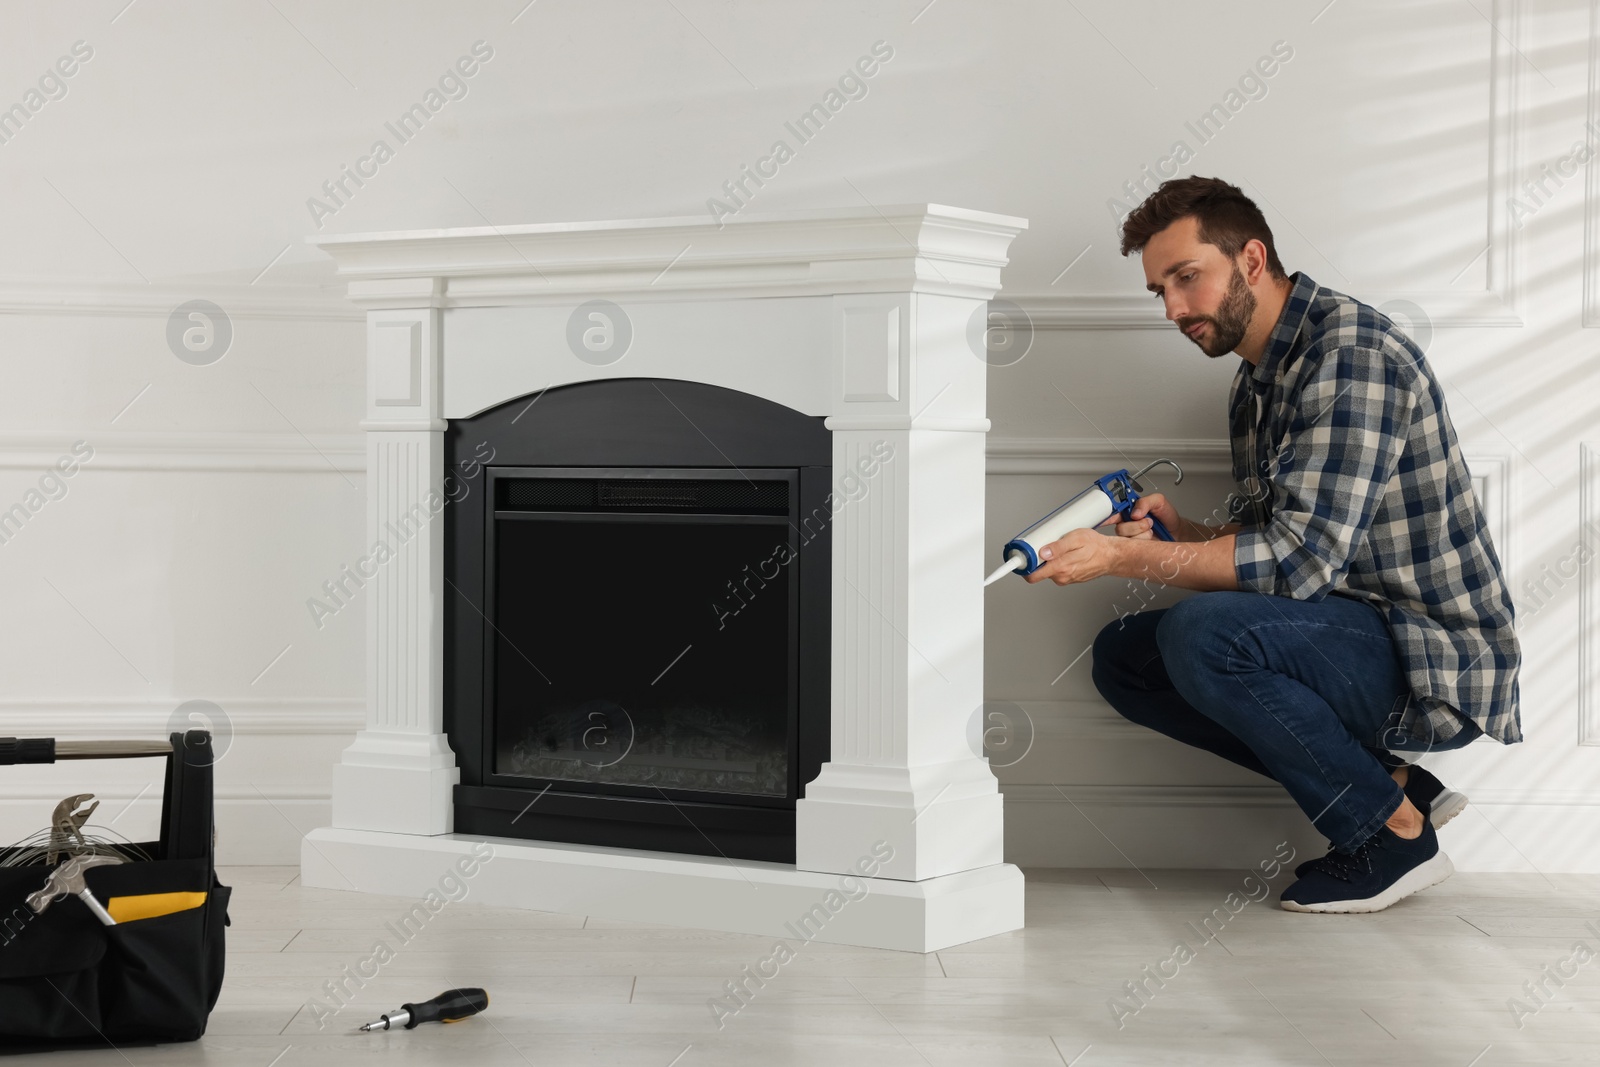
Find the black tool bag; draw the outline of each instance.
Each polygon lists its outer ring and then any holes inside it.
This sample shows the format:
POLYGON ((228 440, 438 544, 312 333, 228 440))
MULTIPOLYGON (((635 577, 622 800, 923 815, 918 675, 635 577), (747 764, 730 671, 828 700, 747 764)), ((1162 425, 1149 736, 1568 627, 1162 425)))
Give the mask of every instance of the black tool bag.
MULTIPOLYGON (((0 1047, 26 1044, 185 1041, 201 1038, 224 979, 224 938, 230 889, 218 883, 214 864, 212 746, 208 732, 196 730, 170 735, 160 841, 137 843, 153 860, 92 867, 85 872, 86 885, 98 901, 172 893, 205 893, 202 905, 103 926, 84 903, 71 895, 55 901, 41 914, 35 914, 24 899, 42 887, 51 869, 41 864, 0 868, 0 1047)), ((55 762, 54 741, 0 739, 0 763, 55 762)))

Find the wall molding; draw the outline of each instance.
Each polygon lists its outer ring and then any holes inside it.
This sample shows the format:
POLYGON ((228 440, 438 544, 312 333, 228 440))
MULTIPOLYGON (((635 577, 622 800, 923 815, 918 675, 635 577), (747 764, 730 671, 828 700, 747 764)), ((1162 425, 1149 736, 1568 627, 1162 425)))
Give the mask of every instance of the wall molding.
POLYGON ((44 470, 54 466, 61 457, 70 453, 74 442, 82 439, 95 449, 93 458, 82 465, 81 470, 284 472, 337 473, 365 471, 366 461, 365 435, 359 432, 344 434, 250 433, 211 431, 176 433, 103 432, 97 430, 72 433, 49 431, 0 431, 0 469, 44 470))
MULTIPOLYGON (((1583 280, 1581 326, 1585 328, 1600 327, 1600 167, 1592 160, 1585 168, 1583 225, 1584 231, 1582 261, 1583 280)), ((1600 0, 1591 0, 1589 42, 1587 66, 1586 131, 1600 130, 1600 0)))
MULTIPOLYGON (((1580 563, 1579 581, 1578 688, 1579 695, 1577 744, 1581 746, 1600 746, 1600 684, 1600 559, 1591 559, 1580 563)), ((1600 529, 1600 468, 1600 445, 1580 441, 1579 508, 1580 532, 1600 529)))
POLYGON ((1512 465, 1509 455, 1496 453, 1468 454, 1464 456, 1472 475, 1472 484, 1486 523, 1493 546, 1501 564, 1503 579, 1509 592, 1514 568, 1515 545, 1512 518, 1516 513, 1515 483, 1511 476, 1512 465))
POLYGON ((344 697, 272 698, 253 696, 215 696, 202 694, 164 699, 125 700, 121 699, 65 698, 32 700, 13 698, 0 701, 0 719, 6 736, 105 739, 136 737, 166 737, 175 710, 188 699, 205 699, 221 708, 227 719, 225 726, 235 736, 332 735, 353 734, 365 726, 365 701, 361 696, 344 697))
MULTIPOLYGON (((1109 741, 1152 740, 1161 739, 1163 735, 1133 723, 1121 716, 1102 700, 1095 699, 1047 700, 1009 700, 991 697, 985 699, 985 706, 1010 706, 1022 709, 1031 726, 1034 745, 1041 739, 1080 741, 1109 741)), ((1024 772, 1029 757, 1025 756, 1015 765, 1019 769, 1006 775, 1013 778, 1024 772)))
MULTIPOLYGON (((1065 742, 1096 741, 1169 741, 1164 735, 1125 719, 1102 700, 1093 699, 1045 700, 1014 700, 986 696, 985 707, 1018 707, 1024 712, 1031 727, 1034 746, 1042 739, 1065 742)), ((1008 772, 1000 776, 1015 781, 1019 775, 1026 777, 1027 755, 1013 765, 1019 770, 997 769, 1008 772)), ((1474 740, 1474 744, 1499 744, 1491 738, 1482 736, 1474 740)), ((1207 790, 1232 787, 1212 786, 1195 786, 1207 790)))
MULTIPOLYGON (((46 470, 80 440, 89 441, 96 454, 82 469, 103 470, 283 472, 287 471, 363 473, 366 469, 365 434, 251 434, 217 431, 182 433, 65 433, 49 431, 0 432, 0 469, 46 470)), ((989 435, 986 444, 986 474, 1099 475, 1124 467, 1135 469, 1157 457, 1172 458, 1187 474, 1231 475, 1229 442, 1220 439, 1013 437, 989 435)), ((1501 454, 1467 456, 1484 509, 1498 550, 1509 536, 1508 459, 1501 454)))
POLYGON ((348 301, 341 289, 304 286, 258 286, 204 282, 189 284, 140 284, 105 281, 64 279, 33 281, 16 280, 0 281, 0 314, 39 315, 166 317, 179 305, 194 299, 206 299, 220 306, 231 318, 318 321, 365 321, 365 312, 348 301))
MULTIPOLYGON (((1063 330, 1175 330, 1159 302, 1146 295, 1065 295, 1005 292, 1002 297, 1021 307, 1034 331, 1063 330)), ((1405 300, 1424 308, 1433 327, 1519 327, 1526 324, 1505 294, 1513 288, 1510 278, 1501 283, 1504 291, 1490 289, 1475 291, 1426 290, 1346 292, 1351 296, 1377 308, 1393 300, 1405 300)), ((1347 291, 1313 274, 1319 283, 1340 292, 1347 291)))
MULTIPOLYGON (((1521 49, 1528 0, 1494 0, 1486 29, 1490 52, 1490 100, 1485 237, 1487 241, 1487 286, 1479 290, 1371 290, 1348 294, 1376 307, 1393 300, 1408 300, 1424 309, 1433 327, 1522 327, 1517 229, 1508 205, 1522 161, 1526 115, 1521 106, 1527 75, 1521 49)), ((1159 301, 1144 293, 1086 294, 1004 291, 1001 296, 1024 309, 1034 330, 1173 329, 1159 301)), ((1585 325, 1600 325, 1600 311, 1590 323, 1589 294, 1600 300, 1600 280, 1594 279, 1586 241, 1585 270, 1585 325)), ((1590 118, 1597 116, 1600 77, 1595 71, 1596 29, 1591 31, 1590 118)), ((1598 167, 1589 167, 1590 202, 1600 195, 1598 167)), ((1596 244, 1600 244, 1599 220, 1588 231, 1596 244)))
POLYGON ((1293 802, 1282 788, 1274 784, 1255 785, 1075 784, 1065 782, 1058 784, 1002 783, 999 789, 1008 804, 1047 804, 1067 807, 1076 804, 1099 808, 1198 807, 1247 807, 1294 808, 1293 802))
MULTIPOLYGON (((282 433, 252 434, 221 431, 173 433, 13 431, 0 433, 0 469, 41 470, 51 467, 79 440, 87 440, 96 452, 84 470, 365 472, 367 439, 365 433, 299 435, 282 433)), ((1159 456, 1175 459, 1187 474, 1230 474, 1229 443, 1213 439, 1005 437, 989 434, 986 445, 987 474, 1102 474, 1132 464, 1135 468, 1159 456)))
MULTIPOLYGON (((1159 457, 1170 458, 1179 464, 1185 474, 1231 474, 1230 445, 1225 439, 1127 438, 1004 437, 989 434, 986 449, 988 474, 1084 474, 1096 477, 1121 468, 1135 469, 1159 457)), ((1170 477, 1170 471, 1163 470, 1163 477, 1170 477)))

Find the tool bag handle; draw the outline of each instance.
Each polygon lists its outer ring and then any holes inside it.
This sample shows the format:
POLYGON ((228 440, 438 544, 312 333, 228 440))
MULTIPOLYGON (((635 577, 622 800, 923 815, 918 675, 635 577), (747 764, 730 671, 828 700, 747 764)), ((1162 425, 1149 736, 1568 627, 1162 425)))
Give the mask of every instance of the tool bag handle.
POLYGON ((161 853, 164 859, 203 859, 214 863, 213 822, 213 765, 215 761, 210 732, 194 728, 186 732, 173 732, 167 740, 59 741, 53 738, 0 738, 0 766, 35 763, 53 763, 66 759, 132 758, 164 755, 167 759, 160 842, 161 853))
POLYGON ((53 738, 30 738, 0 737, 0 766, 20 764, 47 764, 69 759, 132 758, 171 754, 173 750, 173 741, 127 740, 95 741, 59 741, 53 738))
POLYGON ((214 865, 213 765, 215 761, 211 733, 201 729, 192 729, 185 732, 172 732, 170 739, 163 806, 161 848, 167 859, 205 859, 209 865, 214 865))

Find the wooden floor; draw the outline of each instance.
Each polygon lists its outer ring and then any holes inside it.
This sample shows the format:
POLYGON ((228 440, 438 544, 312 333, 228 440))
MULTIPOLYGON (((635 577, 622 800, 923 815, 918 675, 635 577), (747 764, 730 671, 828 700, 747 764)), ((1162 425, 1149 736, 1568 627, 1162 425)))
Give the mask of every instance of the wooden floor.
POLYGON ((725 995, 724 984, 772 952, 772 939, 475 906, 469 899, 449 904, 406 944, 391 929, 412 902, 300 887, 293 868, 247 867, 221 872, 234 891, 227 980, 206 1037, 199 1043, 6 1058, 6 1064, 275 1067, 449 1064, 476 1067, 610 1064, 649 1067, 749 1064, 897 1067, 904 1065, 1402 1064, 1406 1067, 1600 1063, 1600 955, 1574 954, 1577 941, 1600 954, 1600 876, 1465 874, 1371 917, 1287 914, 1274 904, 1286 874, 1263 902, 1245 902, 1245 872, 1036 870, 1028 872, 1027 930, 929 955, 807 944, 719 1028, 707 1001, 725 995), (482 985, 493 997, 489 1013, 459 1024, 363 1035, 354 1028, 407 1000, 425 999, 453 985, 482 985), (319 1028, 314 999, 336 1008, 323 984, 363 965, 383 940, 394 956, 319 1028), (1144 1002, 1128 997, 1124 983, 1145 980, 1144 1002), (1523 986, 1542 979, 1548 992, 1542 1005, 1523 986), (1512 997, 1527 1004, 1520 1021, 1513 1015, 1512 997))

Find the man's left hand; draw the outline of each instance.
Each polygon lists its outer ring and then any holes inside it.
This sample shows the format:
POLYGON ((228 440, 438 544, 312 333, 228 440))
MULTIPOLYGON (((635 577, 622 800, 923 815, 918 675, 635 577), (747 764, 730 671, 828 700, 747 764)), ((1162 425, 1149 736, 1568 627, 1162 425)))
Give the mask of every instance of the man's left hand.
POLYGON ((1040 567, 1024 577, 1030 584, 1048 579, 1061 586, 1090 580, 1111 573, 1122 546, 1123 538, 1106 536, 1089 529, 1080 528, 1069 532, 1060 539, 1043 547, 1039 553, 1043 562, 1040 567))

